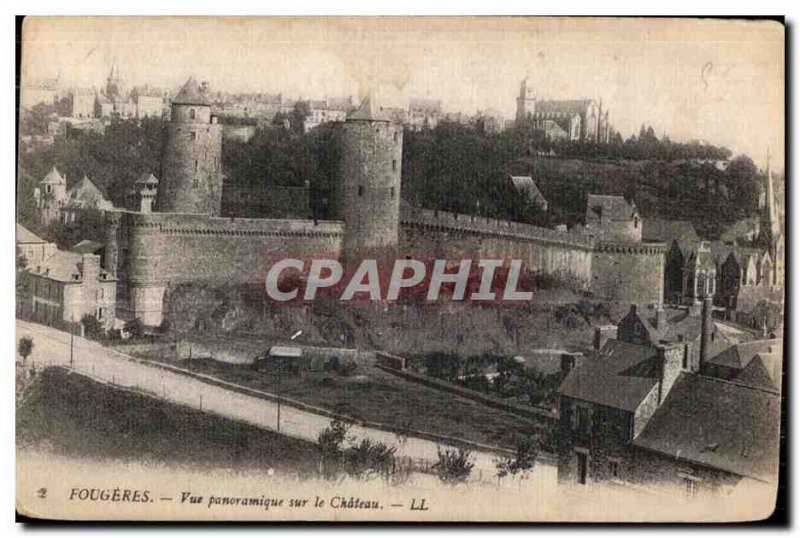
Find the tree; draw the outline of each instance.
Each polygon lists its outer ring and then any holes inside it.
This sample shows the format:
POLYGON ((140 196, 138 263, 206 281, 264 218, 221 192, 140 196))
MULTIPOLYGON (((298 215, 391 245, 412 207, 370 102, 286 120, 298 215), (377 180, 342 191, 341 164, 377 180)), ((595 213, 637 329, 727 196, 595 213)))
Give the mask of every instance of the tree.
POLYGON ((444 483, 452 486, 466 481, 474 467, 474 463, 470 461, 471 451, 463 448, 454 449, 450 448, 443 449, 437 446, 438 461, 434 466, 437 472, 439 479, 444 483))
POLYGON ((525 437, 518 440, 515 455, 512 457, 508 456, 500 459, 496 462, 497 476, 500 478, 510 475, 513 477, 520 473, 524 475, 534 467, 537 454, 536 446, 530 438, 525 437))
POLYGON ((84 333, 87 338, 96 340, 101 338, 104 333, 104 329, 101 323, 92 315, 86 314, 80 319, 84 329, 84 333))
POLYGON ((124 323, 124 331, 130 334, 134 338, 141 338, 144 333, 144 326, 140 319, 134 318, 124 323))
POLYGON ((32 339, 29 337, 23 337, 19 339, 17 351, 22 358, 24 364, 28 356, 30 356, 33 350, 34 345, 32 339))

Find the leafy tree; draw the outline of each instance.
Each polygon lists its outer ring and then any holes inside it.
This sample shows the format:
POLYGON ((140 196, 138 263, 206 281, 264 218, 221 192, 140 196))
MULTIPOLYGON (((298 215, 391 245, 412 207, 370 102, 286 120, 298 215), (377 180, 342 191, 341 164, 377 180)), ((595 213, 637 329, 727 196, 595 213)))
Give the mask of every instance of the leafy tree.
POLYGON ((474 463, 470 461, 471 451, 463 448, 454 449, 437 447, 438 461, 434 466, 437 472, 439 479, 444 483, 450 485, 455 485, 466 481, 474 467, 474 463))
POLYGON ((23 337, 19 339, 17 351, 22 358, 24 363, 29 355, 30 356, 33 350, 34 345, 33 340, 29 337, 23 337))
POLYGON ((134 338, 141 338, 144 333, 144 326, 140 319, 134 318, 124 323, 124 331, 130 334, 134 338))
POLYGON ((80 319, 83 326, 86 337, 95 340, 100 339, 104 334, 104 330, 102 325, 94 316, 87 314, 80 319))

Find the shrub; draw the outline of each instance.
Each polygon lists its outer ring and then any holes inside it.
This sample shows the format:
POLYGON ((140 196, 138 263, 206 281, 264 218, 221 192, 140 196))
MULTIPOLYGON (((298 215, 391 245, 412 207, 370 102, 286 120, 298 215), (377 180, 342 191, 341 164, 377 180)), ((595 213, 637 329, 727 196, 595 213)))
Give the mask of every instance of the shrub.
POLYGON ((29 337, 23 337, 19 339, 17 351, 22 358, 24 363, 27 358, 32 352, 34 345, 32 339, 29 337))
POLYGON ((466 481, 474 467, 474 463, 470 462, 471 451, 463 448, 453 449, 449 448, 443 449, 437 447, 438 457, 438 461, 434 466, 437 472, 439 479, 444 483, 450 485, 455 485, 466 481))
POLYGON ((520 473, 525 473, 529 471, 534 467, 537 454, 536 446, 532 440, 526 437, 518 440, 515 455, 512 457, 504 457, 497 461, 496 465, 498 478, 502 478, 509 475, 514 476, 520 473))
POLYGON ((102 338, 104 334, 104 330, 101 323, 93 316, 87 314, 81 318, 81 323, 83 326, 85 337, 91 339, 96 340, 102 338))
POLYGON ((381 442, 375 442, 368 438, 363 440, 358 444, 344 450, 345 469, 348 474, 357 479, 368 479, 375 475, 381 476, 388 479, 395 470, 395 458, 396 448, 388 446, 381 442))

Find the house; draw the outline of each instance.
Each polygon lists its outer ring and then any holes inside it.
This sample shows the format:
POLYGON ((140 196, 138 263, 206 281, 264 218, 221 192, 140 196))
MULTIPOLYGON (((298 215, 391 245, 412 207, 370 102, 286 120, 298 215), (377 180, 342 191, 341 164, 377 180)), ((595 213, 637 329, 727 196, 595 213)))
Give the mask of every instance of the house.
POLYGON ((17 256, 24 258, 28 267, 41 263, 45 259, 50 257, 55 251, 57 247, 54 243, 50 243, 34 234, 19 224, 16 224, 16 240, 17 256))
POLYGON ((584 215, 584 226, 586 232, 596 235, 601 239, 608 242, 637 243, 642 241, 642 225, 640 216, 633 202, 629 202, 621 196, 589 194, 584 215))
POLYGON ((713 356, 702 365, 701 373, 708 376, 771 390, 781 390, 782 372, 781 373, 783 350, 782 341, 778 339, 756 340, 738 343, 713 356))
POLYGON ((88 253, 84 254, 56 249, 49 257, 35 264, 30 264, 23 275, 24 283, 20 301, 21 315, 39 322, 64 327, 81 321, 84 316, 91 316, 97 319, 105 329, 110 328, 115 318, 116 294, 116 279, 108 272, 102 269, 100 263, 100 256, 88 253))
POLYGON ((619 476, 623 480, 664 489, 670 488, 691 498, 704 491, 729 492, 743 480, 753 480, 763 483, 777 483, 779 458, 780 418, 780 394, 776 391, 694 374, 682 373, 669 395, 652 417, 639 436, 634 439, 629 452, 620 465, 619 476))
POLYGON ((581 484, 602 483, 613 486, 660 489, 695 496, 701 491, 730 491, 745 479, 773 483, 777 476, 780 404, 779 390, 780 352, 776 341, 763 343, 744 342, 729 347, 721 353, 712 354, 710 323, 711 299, 706 299, 703 306, 707 324, 701 326, 700 361, 691 360, 692 342, 653 343, 656 338, 669 337, 668 328, 659 330, 635 309, 620 322, 618 339, 609 339, 600 350, 570 372, 559 389, 559 409, 561 440, 559 459, 559 481, 581 484))
POLYGON ((509 179, 514 189, 519 193, 523 195, 538 209, 543 212, 546 212, 548 207, 548 203, 531 176, 522 176, 508 175, 509 179))
POLYGON ((78 183, 68 190, 66 199, 60 208, 60 217, 63 223, 73 222, 80 213, 87 210, 113 210, 114 206, 102 193, 88 177, 84 175, 78 183))

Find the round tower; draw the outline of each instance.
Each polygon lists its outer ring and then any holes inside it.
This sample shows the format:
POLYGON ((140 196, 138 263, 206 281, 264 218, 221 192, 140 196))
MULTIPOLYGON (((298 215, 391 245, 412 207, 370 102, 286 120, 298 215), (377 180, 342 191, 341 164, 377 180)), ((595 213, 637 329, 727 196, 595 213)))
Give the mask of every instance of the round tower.
POLYGON ((162 160, 161 183, 157 200, 157 209, 161 212, 206 214, 219 216, 221 208, 222 182, 221 164, 222 156, 222 128, 217 122, 217 118, 211 114, 211 107, 204 88, 197 83, 194 78, 190 78, 172 101, 171 108, 171 121, 167 124, 165 144, 162 160))
POLYGON ((348 116, 341 129, 340 182, 340 215, 345 224, 345 229, 342 246, 342 258, 347 262, 369 257, 382 258, 394 258, 398 238, 403 126, 392 121, 375 110, 369 95, 357 110, 348 116))

